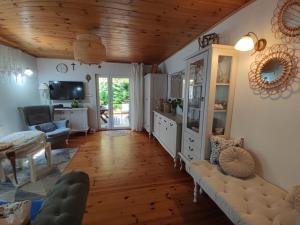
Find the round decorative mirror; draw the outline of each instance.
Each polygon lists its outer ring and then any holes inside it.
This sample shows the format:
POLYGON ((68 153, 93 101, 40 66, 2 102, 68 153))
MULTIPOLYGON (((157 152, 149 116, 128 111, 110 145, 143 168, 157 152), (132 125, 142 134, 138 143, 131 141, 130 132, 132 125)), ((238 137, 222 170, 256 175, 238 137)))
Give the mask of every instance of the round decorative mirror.
POLYGON ((279 0, 272 19, 272 29, 275 34, 276 37, 282 39, 287 42, 294 42, 299 43, 300 41, 300 0, 279 0))
POLYGON ((281 75, 283 74, 284 66, 276 57, 275 59, 271 59, 268 61, 263 65, 262 66, 260 74, 262 80, 268 83, 271 83, 279 79, 280 79, 281 75))
POLYGON ((267 95, 272 95, 284 92, 291 83, 291 82, 296 76, 298 72, 298 59, 295 54, 295 50, 289 48, 285 45, 274 45, 263 52, 257 55, 255 62, 251 66, 251 70, 249 73, 249 77, 250 87, 260 94, 267 95))

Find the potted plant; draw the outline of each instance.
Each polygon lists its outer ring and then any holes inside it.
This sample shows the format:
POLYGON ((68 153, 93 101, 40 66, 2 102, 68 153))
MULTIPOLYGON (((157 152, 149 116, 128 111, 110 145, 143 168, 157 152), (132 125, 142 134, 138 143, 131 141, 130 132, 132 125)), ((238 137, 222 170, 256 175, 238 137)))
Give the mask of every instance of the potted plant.
POLYGON ((74 108, 78 108, 79 106, 79 101, 75 99, 74 98, 71 104, 71 107, 74 108))

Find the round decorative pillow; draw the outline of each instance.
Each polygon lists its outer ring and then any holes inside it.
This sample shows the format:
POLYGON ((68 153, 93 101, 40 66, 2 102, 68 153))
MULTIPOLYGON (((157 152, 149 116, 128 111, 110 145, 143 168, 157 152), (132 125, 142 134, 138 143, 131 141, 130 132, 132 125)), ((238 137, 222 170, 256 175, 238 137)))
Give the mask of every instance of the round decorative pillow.
POLYGON ((296 185, 298 186, 294 186, 292 190, 288 193, 287 198, 287 199, 298 212, 300 212, 300 185, 296 185))
POLYGON ((224 172, 232 176, 240 178, 246 178, 253 175, 255 171, 255 162, 253 158, 250 153, 246 150, 242 148, 233 146, 226 149, 222 151, 219 158, 219 162, 221 167, 224 172))

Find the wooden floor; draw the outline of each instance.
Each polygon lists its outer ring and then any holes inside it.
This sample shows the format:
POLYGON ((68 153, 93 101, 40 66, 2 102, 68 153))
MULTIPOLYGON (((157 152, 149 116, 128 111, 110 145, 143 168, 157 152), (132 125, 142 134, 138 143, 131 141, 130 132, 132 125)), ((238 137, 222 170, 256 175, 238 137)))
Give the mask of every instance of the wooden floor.
POLYGON ((126 131, 107 131, 83 136, 79 136, 73 137, 70 141, 70 146, 79 146, 80 150, 75 156, 69 165, 66 171, 75 170, 81 170, 87 172, 90 177, 90 191, 85 215, 83 225, 129 225, 133 224, 150 225, 231 225, 228 219, 206 195, 201 196, 197 204, 192 203, 193 181, 185 172, 174 169, 172 159, 154 139, 149 139, 147 135, 143 133, 137 133, 126 131))

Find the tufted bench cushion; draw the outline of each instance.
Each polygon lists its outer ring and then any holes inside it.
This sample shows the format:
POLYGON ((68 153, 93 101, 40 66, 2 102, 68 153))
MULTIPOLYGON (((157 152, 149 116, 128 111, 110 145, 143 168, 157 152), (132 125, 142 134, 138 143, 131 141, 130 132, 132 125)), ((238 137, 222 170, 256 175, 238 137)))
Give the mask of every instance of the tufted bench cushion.
POLYGON ((286 200, 287 192, 269 183, 260 177, 256 175, 253 177, 245 179, 240 179, 224 174, 219 170, 218 166, 210 164, 208 161, 201 160, 191 162, 191 174, 195 180, 200 186, 223 211, 234 224, 239 225, 295 225, 299 214, 293 206, 286 200))
POLYGON ((82 220, 86 204, 87 197, 89 189, 89 179, 88 175, 82 172, 70 172, 59 179, 54 187, 45 200, 43 205, 39 213, 36 218, 31 225, 81 225, 82 220))

